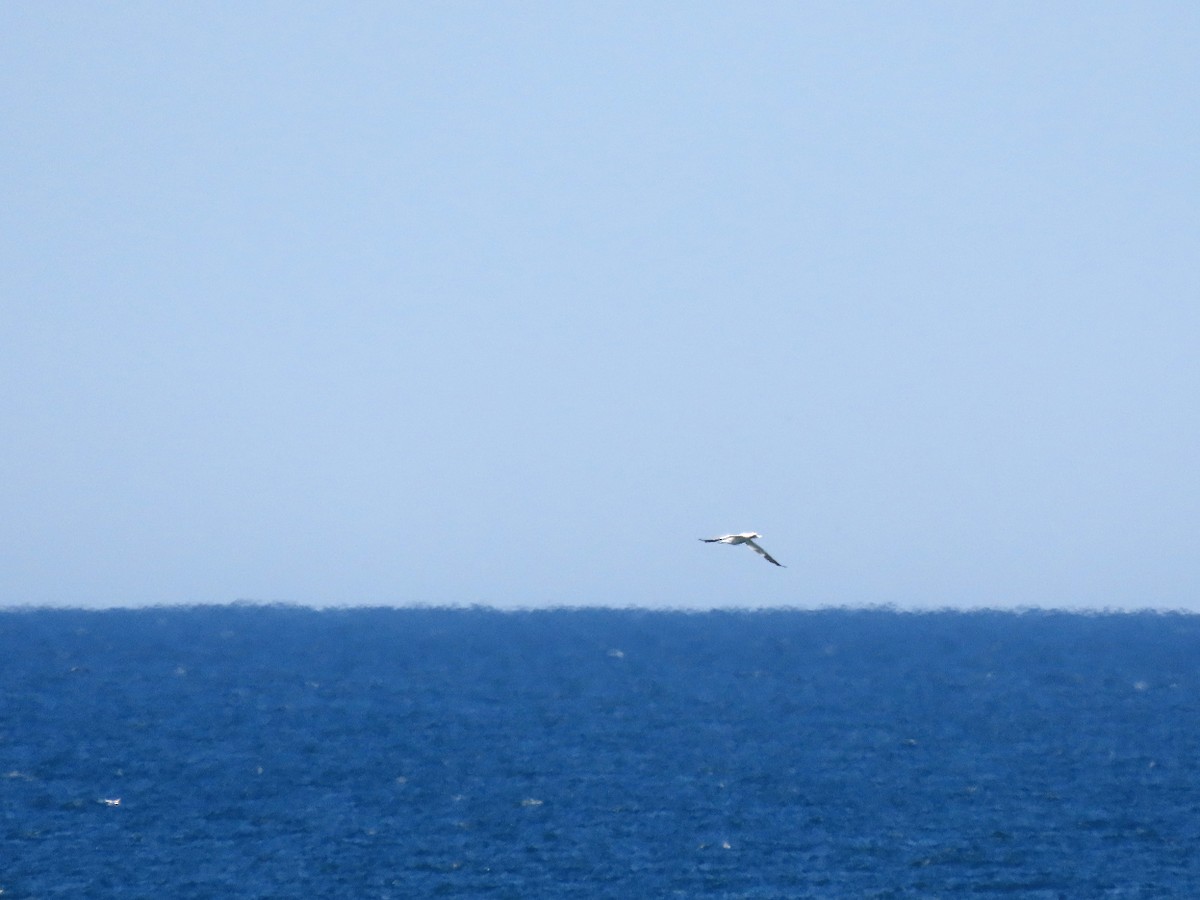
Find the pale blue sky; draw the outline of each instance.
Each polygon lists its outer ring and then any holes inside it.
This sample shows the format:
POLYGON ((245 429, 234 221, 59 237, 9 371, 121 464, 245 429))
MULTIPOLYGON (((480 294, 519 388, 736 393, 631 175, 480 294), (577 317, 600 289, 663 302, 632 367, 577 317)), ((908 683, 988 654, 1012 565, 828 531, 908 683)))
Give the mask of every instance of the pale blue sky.
POLYGON ((10 3, 0 6, 0 226, 0 508, 0 604, 104 605, 265 600, 325 604, 641 605, 658 607, 863 605, 1200 607, 1200 4, 1088 3, 10 3), (696 538, 753 529, 786 568, 696 538))

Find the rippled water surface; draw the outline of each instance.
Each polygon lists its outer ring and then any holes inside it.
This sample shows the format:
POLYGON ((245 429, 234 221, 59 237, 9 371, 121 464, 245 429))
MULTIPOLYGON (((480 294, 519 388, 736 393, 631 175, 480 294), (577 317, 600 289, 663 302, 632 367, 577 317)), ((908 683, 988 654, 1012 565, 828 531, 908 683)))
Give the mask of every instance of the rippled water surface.
POLYGON ((97 611, 0 612, 0 891, 8 898, 92 897, 880 897, 1200 897, 1200 616, 810 611, 687 614, 592 610, 504 613, 482 610, 308 610, 280 606, 97 611))

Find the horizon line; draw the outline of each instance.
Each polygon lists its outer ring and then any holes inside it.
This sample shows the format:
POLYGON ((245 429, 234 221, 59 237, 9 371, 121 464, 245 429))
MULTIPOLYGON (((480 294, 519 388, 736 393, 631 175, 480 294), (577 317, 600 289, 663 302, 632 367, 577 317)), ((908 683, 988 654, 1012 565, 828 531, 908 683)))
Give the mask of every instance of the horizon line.
POLYGON ((1028 605, 1011 606, 979 605, 907 606, 894 603, 872 604, 824 604, 809 606, 762 606, 728 605, 666 606, 561 603, 553 605, 513 606, 484 603, 440 604, 416 603, 339 603, 239 598, 231 601, 211 602, 177 602, 141 604, 121 603, 90 606, 67 604, 9 604, 0 602, 0 614, 40 612, 191 611, 205 609, 290 609, 317 612, 398 611, 486 612, 508 614, 603 611, 678 614, 703 614, 712 613, 745 614, 810 613, 838 612, 887 613, 901 615, 996 613, 1018 615, 1036 613, 1083 615, 1124 615, 1143 614, 1200 615, 1200 610, 1165 606, 1076 606, 1028 605))

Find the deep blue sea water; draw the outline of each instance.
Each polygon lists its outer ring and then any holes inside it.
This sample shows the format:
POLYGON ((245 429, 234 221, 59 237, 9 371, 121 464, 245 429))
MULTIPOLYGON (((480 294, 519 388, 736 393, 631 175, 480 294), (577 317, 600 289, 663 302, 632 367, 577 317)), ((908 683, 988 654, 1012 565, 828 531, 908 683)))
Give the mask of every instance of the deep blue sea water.
POLYGON ((1200 897, 1200 617, 1171 614, 804 612, 704 613, 589 610, 505 613, 483 610, 313 610, 242 606, 126 611, 17 611, 0 613, 0 898, 813 897, 1200 897))

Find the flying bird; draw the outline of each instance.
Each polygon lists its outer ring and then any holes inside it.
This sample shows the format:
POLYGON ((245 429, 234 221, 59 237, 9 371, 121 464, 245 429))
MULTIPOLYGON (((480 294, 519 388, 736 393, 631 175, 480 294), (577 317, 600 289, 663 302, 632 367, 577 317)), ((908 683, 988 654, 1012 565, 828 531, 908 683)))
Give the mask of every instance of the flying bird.
POLYGON ((705 542, 719 542, 731 545, 746 544, 769 562, 777 566, 784 567, 752 539, 761 537, 759 533, 750 532, 745 533, 726 535, 710 539, 699 539, 705 542))

